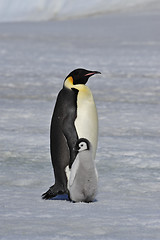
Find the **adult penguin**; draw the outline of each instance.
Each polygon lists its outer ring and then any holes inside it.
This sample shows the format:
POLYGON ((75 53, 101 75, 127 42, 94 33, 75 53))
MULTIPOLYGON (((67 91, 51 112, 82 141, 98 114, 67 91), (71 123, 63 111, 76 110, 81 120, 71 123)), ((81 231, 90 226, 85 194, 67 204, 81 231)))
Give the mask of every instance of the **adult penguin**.
POLYGON ((55 179, 55 184, 49 188, 47 192, 42 195, 42 199, 50 199, 54 197, 59 194, 68 193, 67 184, 67 177, 65 171, 66 166, 69 165, 70 168, 76 157, 77 153, 75 147, 76 143, 79 138, 84 138, 88 139, 91 143, 93 148, 93 159, 95 157, 97 146, 98 124, 98 120, 96 108, 92 94, 89 88, 85 85, 90 77, 96 74, 101 74, 97 71, 91 71, 84 69, 79 68, 71 72, 65 79, 62 90, 59 93, 56 102, 51 122, 50 133, 50 148, 52 163, 54 171, 55 179))

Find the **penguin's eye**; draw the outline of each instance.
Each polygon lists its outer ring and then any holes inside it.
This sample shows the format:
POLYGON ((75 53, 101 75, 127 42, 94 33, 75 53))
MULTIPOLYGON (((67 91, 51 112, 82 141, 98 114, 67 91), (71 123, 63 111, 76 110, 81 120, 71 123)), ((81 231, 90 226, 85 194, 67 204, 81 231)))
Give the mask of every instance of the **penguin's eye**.
POLYGON ((79 71, 75 71, 74 74, 75 76, 79 75, 79 71))

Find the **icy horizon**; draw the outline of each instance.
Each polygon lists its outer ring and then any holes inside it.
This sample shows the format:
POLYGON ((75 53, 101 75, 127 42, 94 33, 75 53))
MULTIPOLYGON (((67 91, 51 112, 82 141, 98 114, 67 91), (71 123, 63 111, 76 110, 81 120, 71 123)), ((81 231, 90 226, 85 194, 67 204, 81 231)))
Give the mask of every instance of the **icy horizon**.
POLYGON ((142 9, 148 6, 149 9, 153 7, 158 9, 160 4, 159 4, 158 0, 137 0, 133 1, 121 0, 112 0, 108 1, 104 0, 94 0, 90 1, 90 0, 86 2, 85 0, 80 1, 76 0, 75 1, 67 0, 37 0, 33 1, 29 0, 23 2, 20 0, 13 1, 7 0, 0 0, 0 22, 4 22, 27 21, 37 21, 56 20, 60 20, 77 18, 87 16, 104 14, 112 12, 123 11, 129 10, 133 8, 139 10, 137 9, 142 9))

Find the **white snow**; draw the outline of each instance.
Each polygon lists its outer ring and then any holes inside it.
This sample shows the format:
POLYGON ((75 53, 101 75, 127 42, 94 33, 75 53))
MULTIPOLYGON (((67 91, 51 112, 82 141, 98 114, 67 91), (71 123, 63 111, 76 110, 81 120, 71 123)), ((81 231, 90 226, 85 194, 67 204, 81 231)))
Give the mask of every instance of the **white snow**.
MULTIPOLYGON (((134 11, 120 13, 116 12, 108 15, 64 21, 37 22, 1 23, 0 28, 0 194, 0 239, 5 240, 56 240, 61 239, 68 240, 72 239, 85 240, 95 239, 120 240, 160 240, 160 117, 160 30, 159 26, 160 16, 158 11, 134 11), (100 71, 103 75, 96 75, 90 79, 88 85, 92 91, 97 105, 99 118, 99 141, 96 162, 99 178, 97 201, 89 204, 83 203, 74 204, 66 200, 65 196, 61 199, 46 201, 41 200, 41 194, 47 190, 54 182, 49 150, 49 125, 57 93, 61 89, 64 79, 68 73, 78 67, 100 71)), ((5 7, 9 1, 2 1, 5 7)))

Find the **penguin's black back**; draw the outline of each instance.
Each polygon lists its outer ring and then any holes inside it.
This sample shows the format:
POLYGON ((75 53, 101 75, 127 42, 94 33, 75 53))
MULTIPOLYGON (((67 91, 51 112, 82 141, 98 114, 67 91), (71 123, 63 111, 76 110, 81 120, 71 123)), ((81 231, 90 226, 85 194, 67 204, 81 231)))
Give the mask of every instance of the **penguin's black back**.
POLYGON ((63 170, 67 165, 71 166, 76 156, 76 151, 74 151, 74 147, 78 138, 74 123, 75 120, 77 115, 77 98, 78 90, 76 89, 67 89, 66 87, 62 87, 64 88, 59 92, 55 106, 51 122, 50 135, 50 148, 52 160, 52 163, 54 168, 55 176, 55 180, 59 180, 63 179, 65 184, 66 182, 66 177, 63 170))

